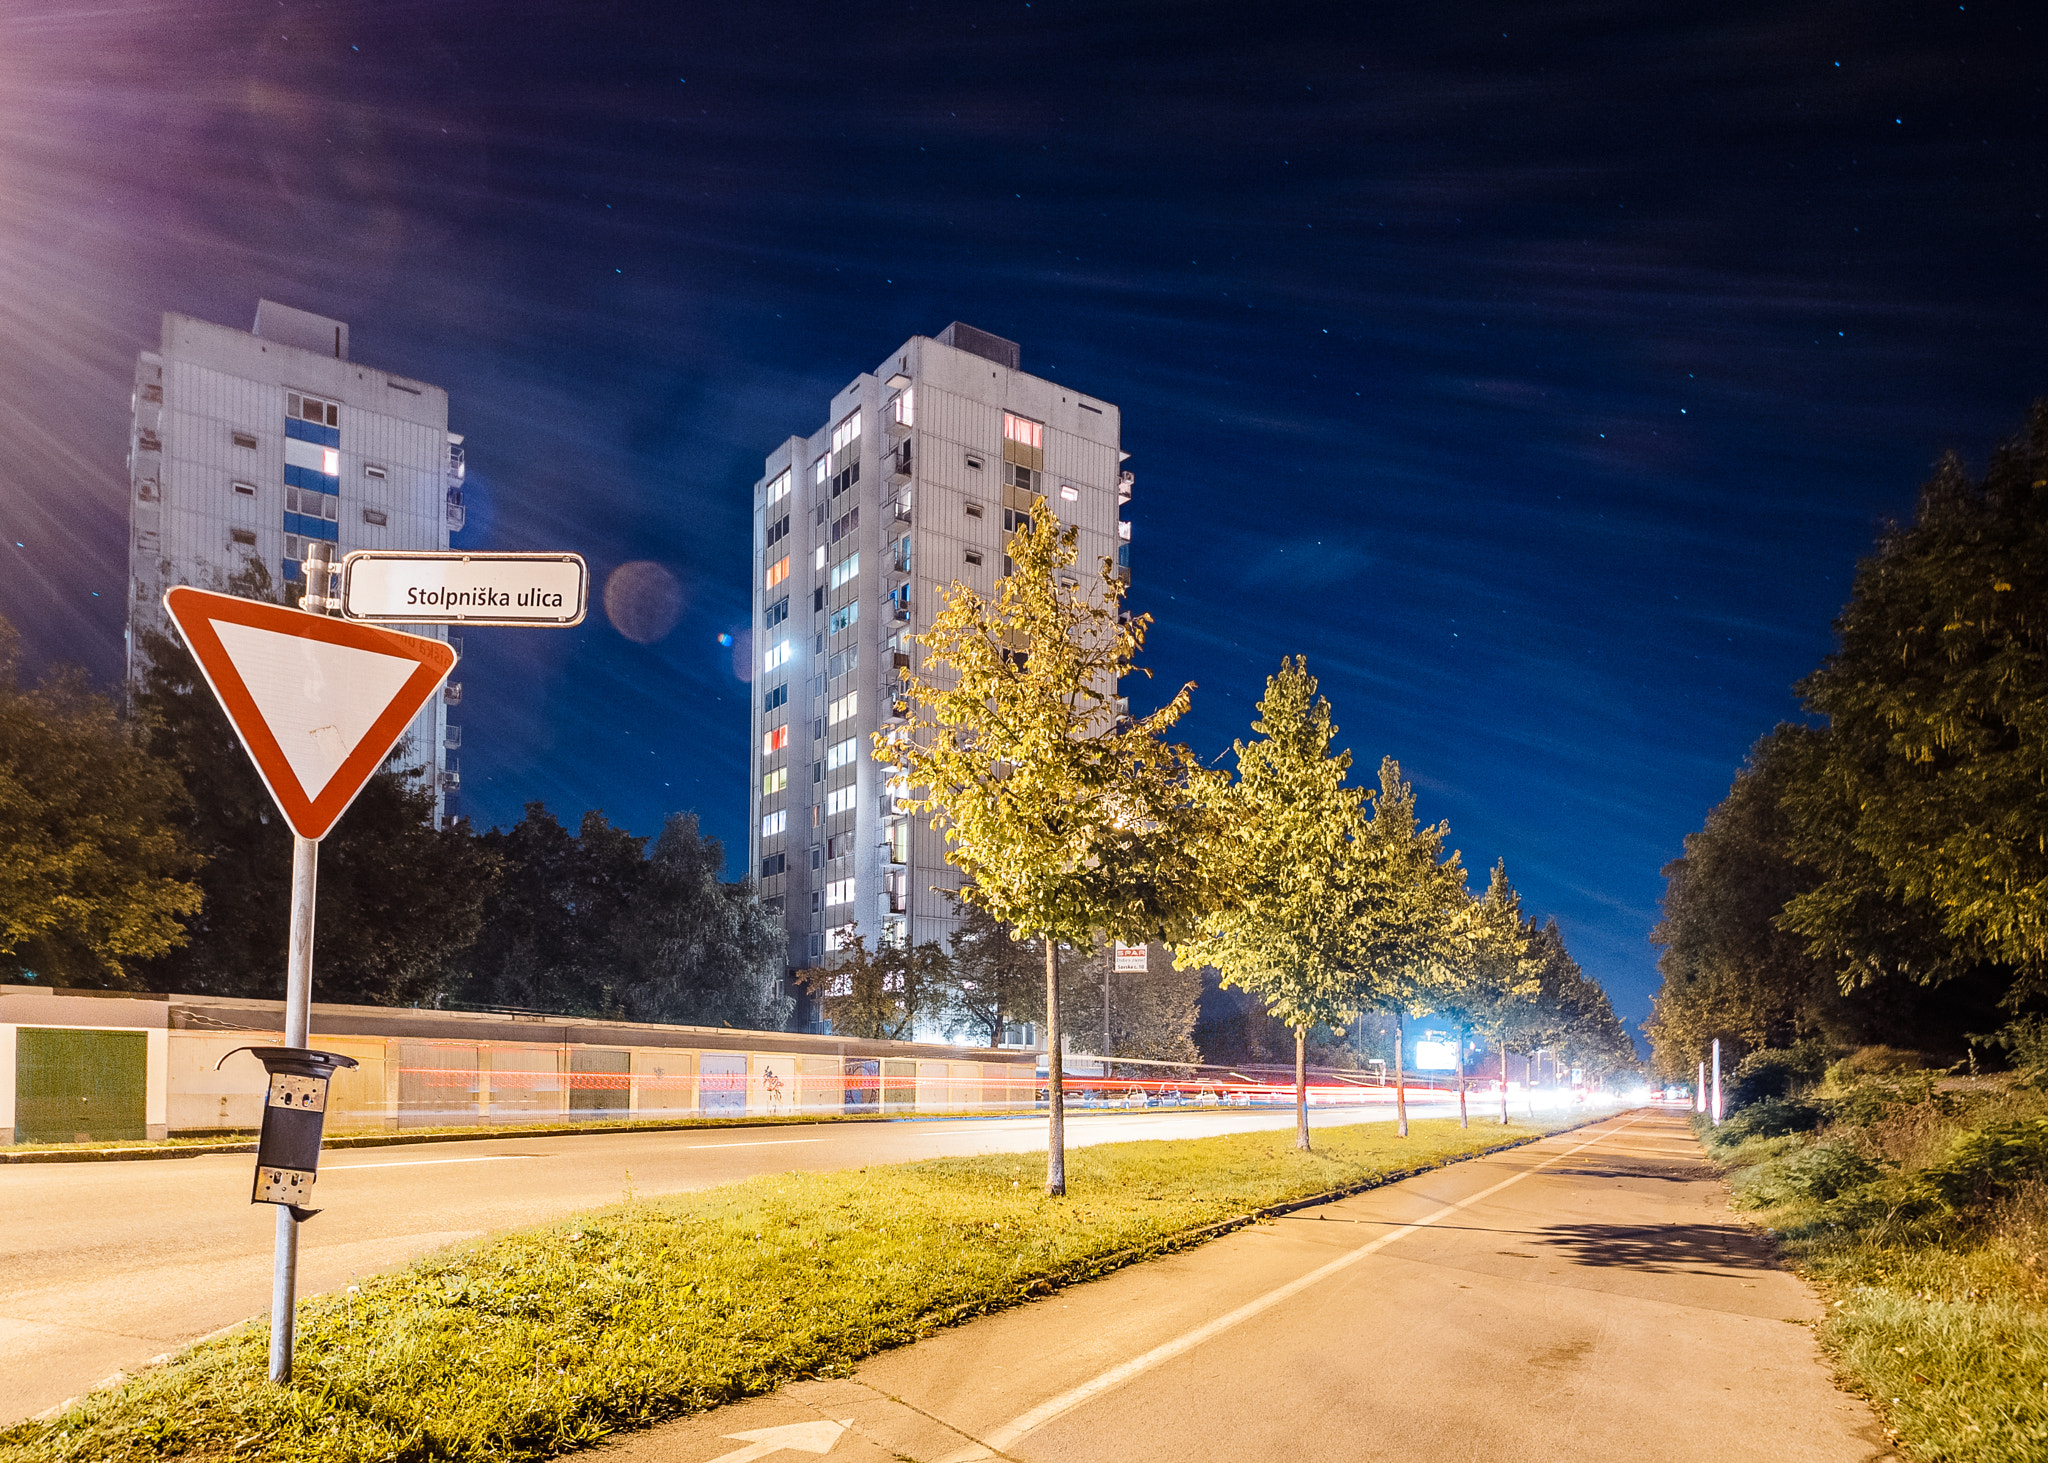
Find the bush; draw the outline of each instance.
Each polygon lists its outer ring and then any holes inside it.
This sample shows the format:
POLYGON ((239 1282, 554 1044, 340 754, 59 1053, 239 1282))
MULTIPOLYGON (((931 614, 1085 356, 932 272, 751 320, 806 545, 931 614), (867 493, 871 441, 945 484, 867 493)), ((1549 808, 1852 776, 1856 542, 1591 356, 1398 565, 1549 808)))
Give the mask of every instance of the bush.
POLYGON ((2000 1048, 2006 1052, 2008 1063, 2021 1085, 2035 1087, 2048 1086, 2048 1018, 2037 1014, 2020 1017, 1989 1037, 1971 1037, 1972 1044, 1987 1048, 2000 1048))
POLYGON ((1826 1202, 1879 1180, 1883 1172, 1879 1165, 1846 1143, 1829 1142, 1816 1144, 1757 1166, 1738 1182, 1742 1198, 1753 1206, 1771 1206, 1798 1199, 1826 1202))
POLYGON ((1731 1111, 1767 1098, 1784 1098, 1819 1081, 1825 1069, 1825 1052, 1818 1044, 1804 1043, 1789 1049, 1764 1049, 1749 1053, 1736 1068, 1727 1093, 1731 1111))
POLYGON ((1922 1053, 1885 1046, 1865 1046, 1827 1068, 1827 1078, 1833 1084, 1846 1087, 1863 1077, 1903 1074, 1923 1070, 1928 1065, 1922 1053))
POLYGON ((2015 1193, 2028 1184, 2048 1181, 2048 1117, 1991 1124, 1958 1138, 1946 1161, 1923 1170, 1921 1177, 1950 1208, 1958 1210, 1986 1206, 2015 1193))
POLYGON ((1767 1097, 1748 1104, 1723 1122, 1717 1140, 1725 1146, 1753 1137, 1772 1137, 1815 1131, 1827 1117, 1825 1110, 1814 1103, 1795 1098, 1767 1097))

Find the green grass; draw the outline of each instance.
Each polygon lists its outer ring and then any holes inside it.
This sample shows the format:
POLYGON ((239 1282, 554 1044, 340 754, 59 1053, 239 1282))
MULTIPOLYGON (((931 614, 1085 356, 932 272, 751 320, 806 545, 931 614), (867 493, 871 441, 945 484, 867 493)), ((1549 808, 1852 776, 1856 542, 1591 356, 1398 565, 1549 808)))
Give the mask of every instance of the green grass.
POLYGON ((770 1390, 791 1379, 847 1373, 860 1359, 966 1317, 1002 1308, 1143 1257, 1200 1241, 1200 1230, 1255 1210, 1443 1163, 1569 1125, 1498 1125, 1424 1119, 1401 1141, 1383 1124, 1317 1129, 1313 1155, 1294 1153, 1290 1130, 1086 1147, 1068 1153, 1069 1198, 1043 1196, 1043 1156, 1002 1155, 817 1174, 786 1174, 590 1213, 435 1255, 351 1293, 302 1303, 295 1385, 275 1388, 264 1381, 268 1328, 258 1325, 194 1347, 163 1367, 82 1400, 57 1418, 0 1431, 3 1463, 223 1457, 352 1463, 368 1460, 521 1460, 547 1457, 635 1428, 770 1390))
POLYGON ((1709 1146, 1729 1166, 1738 1204, 1758 1209, 1792 1260, 1820 1285, 1828 1305, 1818 1334, 1845 1383, 1870 1398, 1902 1456, 1925 1463, 2035 1463, 2048 1456, 2048 1203, 2036 1185, 1957 1209, 1928 1180, 1941 1173, 1963 1135, 2048 1105, 2041 1095, 2017 1091, 1961 1095, 1869 1082, 1828 1107, 1836 1117, 1815 1133, 1716 1142, 1708 1129, 1709 1146))

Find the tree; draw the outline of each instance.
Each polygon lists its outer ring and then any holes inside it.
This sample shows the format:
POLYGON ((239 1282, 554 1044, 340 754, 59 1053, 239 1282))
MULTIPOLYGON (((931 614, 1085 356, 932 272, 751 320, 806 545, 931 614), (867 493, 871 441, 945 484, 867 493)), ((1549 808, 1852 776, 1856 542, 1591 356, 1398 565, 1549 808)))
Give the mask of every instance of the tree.
MULTIPOLYGON (((146 750, 181 780, 189 795, 172 824, 206 861, 198 876, 205 902, 188 923, 188 942, 151 960, 142 977, 154 989, 279 999, 284 995, 292 836, 185 646, 160 631, 142 631, 143 670, 132 697, 146 750)), ((322 844, 314 989, 322 1000, 387 1004, 432 1003, 460 979, 459 959, 476 938, 498 862, 464 826, 432 827, 433 800, 400 744, 322 844)), ((248 598, 270 598, 267 571, 255 562, 229 589, 248 598)))
POLYGON ((1500 1121, 1508 1122, 1506 1057, 1509 1044, 1532 1015, 1540 988, 1540 963, 1533 953, 1521 912, 1519 897, 1507 878, 1503 861, 1496 861, 1486 893, 1466 906, 1452 947, 1454 971, 1436 1005, 1436 1014, 1450 1021, 1457 1032, 1460 1127, 1468 1127, 1465 1059, 1467 1036, 1476 1030, 1500 1053, 1500 1121))
POLYGON ((1394 1014, 1397 1133, 1405 1138, 1409 1133, 1405 1101, 1405 1022, 1434 1010, 1435 1002, 1451 988, 1455 966, 1451 945, 1457 917, 1466 900, 1464 875, 1458 853, 1442 854, 1449 832, 1448 823, 1418 824, 1412 787, 1401 779, 1398 762, 1384 757, 1379 772, 1380 785, 1361 843, 1376 897, 1357 903, 1349 932, 1346 966, 1354 975, 1356 1006, 1377 1006, 1394 1014))
POLYGON ((1159 940, 1147 943, 1147 968, 1140 972, 1116 972, 1114 946, 1103 945, 1076 958, 1062 960, 1062 1017, 1076 1038, 1103 1057, 1193 1063, 1202 1060, 1192 1035, 1199 1013, 1203 976, 1199 969, 1176 969, 1172 953, 1159 940))
POLYGON ((1847 956, 1851 983, 1892 968, 1933 984, 1988 958, 2012 969, 2012 1000, 2048 993, 2048 398, 2034 404, 2022 435, 1995 451, 1982 478, 1973 480, 1953 453, 1921 489, 1912 526, 1889 525, 1856 575, 1850 600, 1836 624, 1840 648, 1798 687, 1809 710, 1827 718, 1827 732, 1814 743, 1816 766, 1787 799, 1801 855, 1823 873, 1816 887, 1789 900, 1783 921, 1821 955, 1847 956), (1875 906, 1932 913, 1948 947, 1905 954, 1861 936, 1875 906))
POLYGON ((1383 892, 1369 877, 1377 868, 1364 857, 1363 790, 1346 782, 1350 753, 1332 750, 1336 728, 1303 659, 1287 659, 1268 682, 1252 725, 1254 740, 1233 742, 1238 778, 1220 795, 1221 833, 1209 844, 1212 881, 1230 893, 1198 918, 1194 935, 1174 950, 1177 965, 1215 967, 1223 984, 1252 991, 1295 1036, 1296 1149, 1310 1150, 1306 1087, 1306 1035, 1312 1027, 1341 1024, 1355 1014, 1357 986, 1348 958, 1355 929, 1383 892))
POLYGON ((1539 929, 1531 929, 1531 953, 1540 966, 1540 1004, 1547 1027, 1543 1043, 1559 1052, 1568 1067, 1580 1069, 1583 1079, 1594 1086, 1614 1074, 1639 1070, 1640 1065, 1634 1045, 1602 986, 1585 974, 1568 952, 1561 930, 1552 918, 1539 929))
POLYGON ((509 830, 490 829, 479 840, 501 862, 501 872, 488 900, 482 930, 467 962, 470 973, 461 990, 466 1001, 574 1015, 615 1016, 623 1014, 630 965, 621 944, 629 916, 641 897, 647 841, 609 823, 602 811, 587 810, 573 835, 540 802, 528 802, 521 819, 509 830))
POLYGON ((831 965, 807 969, 798 975, 806 988, 819 998, 827 1019, 839 1034, 862 1039, 910 1040, 919 1017, 934 1014, 944 998, 946 956, 934 942, 907 948, 887 944, 871 952, 859 934, 849 936, 831 965))
POLYGON ((999 579, 993 602, 955 581, 929 631, 917 637, 929 675, 903 671, 903 724, 877 734, 875 756, 897 768, 915 806, 944 834, 947 860, 969 877, 968 898, 1020 933, 1041 937, 1045 968, 1049 1099, 1047 1193, 1065 1194, 1058 957, 1061 942, 1088 949, 1099 938, 1142 940, 1175 929, 1203 900, 1203 868, 1194 849, 1205 825, 1205 791, 1213 779, 1190 750, 1162 739, 1189 706, 1191 685, 1149 716, 1132 717, 1117 698, 1120 680, 1133 671, 1150 618, 1122 614, 1123 583, 1107 560, 1092 588, 1066 572, 1076 560, 1076 536, 1042 499, 1009 543, 1014 569, 999 579))
MULTIPOLYGON (((766 1030, 780 1029, 793 1003, 778 989, 787 947, 781 922, 760 903, 750 882, 725 883, 719 877, 726 859, 721 841, 701 834, 695 813, 673 813, 666 819, 629 904, 620 941, 629 966, 620 1000, 629 1019, 766 1030)), ((586 817, 584 841, 590 840, 590 819, 586 817)))
POLYGON ((18 638, 10 624, 0 618, 0 964, 51 983, 88 987, 132 988, 131 963, 165 953, 186 940, 180 920, 201 908, 202 891, 189 877, 199 862, 176 823, 188 802, 174 773, 145 754, 106 698, 91 692, 79 670, 59 671, 28 691, 20 688, 18 638))
POLYGON ((937 1007, 939 1019, 949 1033, 967 1032, 992 1049, 1000 1045, 1005 1028, 1014 1023, 1043 1020, 1043 955, 1035 940, 1019 938, 974 902, 954 897, 959 921, 950 940, 950 958, 943 973, 944 985, 937 1007))

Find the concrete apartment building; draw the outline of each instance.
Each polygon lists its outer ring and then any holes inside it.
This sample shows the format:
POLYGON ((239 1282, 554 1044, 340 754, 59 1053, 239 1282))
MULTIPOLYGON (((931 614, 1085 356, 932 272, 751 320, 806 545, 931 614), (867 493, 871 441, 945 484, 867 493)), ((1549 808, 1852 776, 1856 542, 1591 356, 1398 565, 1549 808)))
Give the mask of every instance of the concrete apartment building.
MULTIPOLYGON (((958 580, 987 595, 1004 568, 1006 536, 1041 497, 1079 533, 1077 575, 1093 575, 1106 556, 1128 570, 1129 527, 1119 516, 1131 493, 1116 406, 1021 370, 1019 345, 957 322, 936 337, 914 337, 828 400, 821 426, 772 450, 754 490, 753 655, 750 855, 764 901, 784 915, 791 971, 828 963, 847 937, 859 933, 870 947, 946 940, 956 923, 945 891, 958 887, 958 874, 944 863, 942 837, 898 802, 871 753, 873 734, 892 723, 897 670, 917 652, 911 637, 929 628, 945 588, 958 580)), ((801 1023, 816 1016, 800 991, 794 990, 801 1023)))
MULTIPOLYGON (((326 539, 336 560, 355 549, 447 550, 451 531, 463 527, 463 438, 448 431, 448 398, 442 388, 351 360, 347 323, 261 300, 251 332, 166 312, 159 346, 137 356, 129 464, 131 479, 130 591, 127 638, 130 679, 139 668, 142 629, 168 630, 161 597, 174 584, 219 589, 255 559, 291 600, 300 592, 300 565, 310 541, 326 539)), ((459 786, 460 727, 448 719, 462 695, 458 676, 414 721, 405 753, 413 765, 425 765, 435 793, 437 820, 452 817, 459 786)), ((413 632, 453 640, 439 627, 416 626, 413 632)))

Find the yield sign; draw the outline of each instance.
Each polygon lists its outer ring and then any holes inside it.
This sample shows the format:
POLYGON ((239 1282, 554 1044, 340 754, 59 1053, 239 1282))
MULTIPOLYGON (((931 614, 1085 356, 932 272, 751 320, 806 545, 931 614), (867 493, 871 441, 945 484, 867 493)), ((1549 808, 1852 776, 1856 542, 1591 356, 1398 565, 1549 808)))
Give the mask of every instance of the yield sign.
POLYGON ((453 667, 456 653, 441 641, 182 586, 168 590, 164 602, 283 815, 298 837, 318 841, 331 829, 453 667))

